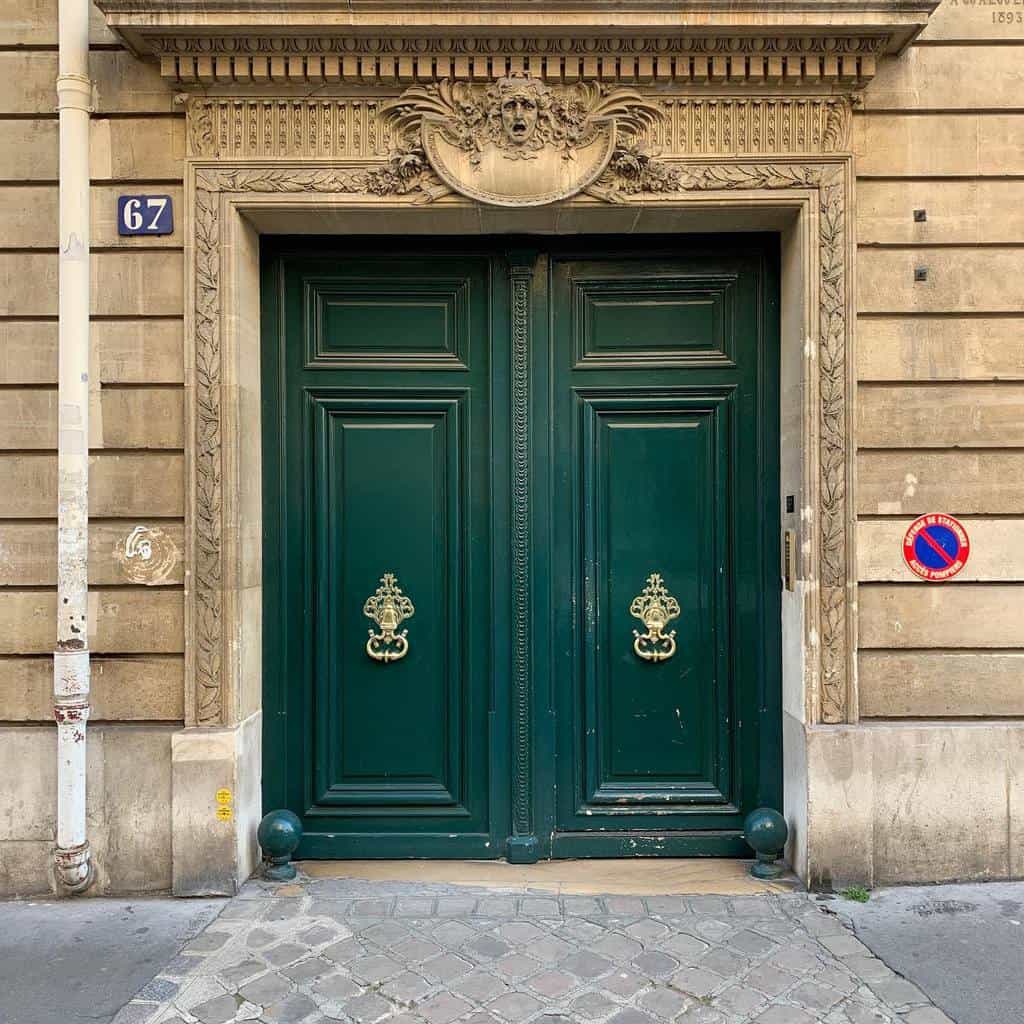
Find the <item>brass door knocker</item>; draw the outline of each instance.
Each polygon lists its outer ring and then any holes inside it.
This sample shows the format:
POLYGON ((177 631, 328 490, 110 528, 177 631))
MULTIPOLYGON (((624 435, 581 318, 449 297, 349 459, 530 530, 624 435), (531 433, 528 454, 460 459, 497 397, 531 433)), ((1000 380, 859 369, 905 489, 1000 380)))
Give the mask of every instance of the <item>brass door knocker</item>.
POLYGON ((397 631, 398 627, 404 620, 412 617, 415 610, 412 602, 397 585, 396 575, 386 572, 381 578, 381 585, 364 604, 363 613, 378 625, 380 632, 369 629, 369 638, 366 644, 366 652, 372 659, 386 663, 404 658, 409 649, 408 630, 397 631))
POLYGON ((671 658, 676 650, 675 630, 665 634, 664 629, 671 620, 677 618, 681 610, 678 601, 667 592, 661 574, 653 573, 647 579, 647 585, 641 594, 634 598, 630 606, 630 614, 644 622, 647 631, 642 634, 637 630, 633 629, 634 639, 633 649, 636 655, 646 661, 658 662, 671 658))

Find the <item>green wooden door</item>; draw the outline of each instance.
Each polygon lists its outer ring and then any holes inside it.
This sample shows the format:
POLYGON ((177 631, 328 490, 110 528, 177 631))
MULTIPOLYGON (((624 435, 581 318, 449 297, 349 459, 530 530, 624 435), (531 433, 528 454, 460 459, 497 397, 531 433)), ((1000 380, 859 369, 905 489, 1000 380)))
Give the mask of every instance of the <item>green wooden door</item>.
POLYGON ((265 652, 266 704, 265 804, 291 808, 301 815, 306 833, 299 854, 308 857, 410 856, 481 857, 497 855, 495 828, 504 829, 501 792, 492 793, 503 750, 492 748, 491 705, 495 684, 493 625, 502 608, 492 600, 492 536, 503 528, 502 402, 491 397, 503 370, 504 279, 492 254, 469 247, 378 249, 363 244, 339 253, 284 241, 266 249, 264 271, 265 652), (396 624, 388 609, 410 612, 402 597, 411 603, 411 614, 396 624))
POLYGON ((780 807, 779 736, 779 554, 777 290, 773 250, 754 237, 719 242, 677 239, 553 252, 550 257, 552 624, 555 771, 551 853, 556 856, 652 854, 739 854, 747 851, 737 833, 745 814, 762 802, 780 807))
POLYGON ((514 857, 743 854, 741 818, 760 802, 780 806, 777 258, 773 239, 734 237, 723 239, 590 239, 576 247, 507 240, 395 247, 279 240, 265 247, 263 290, 265 807, 290 807, 304 818, 303 857, 514 857), (363 613, 387 572, 415 608, 383 641, 382 628, 363 613), (659 608, 674 613, 678 615, 645 640, 659 608))

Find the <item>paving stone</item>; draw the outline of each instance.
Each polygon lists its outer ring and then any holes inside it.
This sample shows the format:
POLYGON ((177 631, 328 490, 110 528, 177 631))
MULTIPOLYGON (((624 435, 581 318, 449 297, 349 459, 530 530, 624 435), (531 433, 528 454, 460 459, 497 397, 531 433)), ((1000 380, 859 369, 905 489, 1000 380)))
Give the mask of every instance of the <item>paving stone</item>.
POLYGON ((380 899, 362 899, 353 901, 349 909, 349 916, 353 918, 382 917, 387 916, 392 905, 390 900, 380 899))
POLYGON ((206 931, 191 941, 184 947, 184 951, 193 954, 205 954, 217 951, 231 938, 231 933, 223 931, 206 931))
POLYGON ((643 951, 643 945, 621 934, 613 933, 606 936, 593 945, 592 950, 614 960, 628 960, 643 951))
POLYGON ((537 941, 546 933, 535 924, 527 921, 516 920, 506 923, 497 928, 497 934, 502 938, 515 945, 537 941))
POLYGON ((562 912, 558 900, 545 898, 525 897, 520 901, 520 912, 523 916, 538 918, 561 918, 562 912))
POLYGON ((800 1009, 790 1006, 773 1006, 755 1018, 756 1024, 813 1024, 813 1018, 800 1009))
POLYGON ((753 989, 740 985, 731 985, 718 993, 713 999, 713 1006, 729 1014, 740 1016, 748 1016, 764 1004, 766 1000, 763 994, 753 989))
POLYGON ((641 996, 639 1002, 646 1009, 656 1015, 670 1020, 692 1005, 692 1000, 675 989, 659 986, 641 996))
POLYGON ((361 991, 361 987, 346 974, 338 973, 320 979, 312 988, 312 992, 317 996, 326 1000, 339 1003, 356 995, 361 991))
POLYGON ((379 954, 359 958, 348 965, 349 969, 354 977, 366 984, 372 984, 380 982, 394 976, 402 970, 402 965, 386 955, 379 954))
POLYGON ((869 984, 879 981, 895 977, 895 973, 880 960, 873 956, 865 957, 849 957, 842 962, 853 974, 869 984))
POLYGON ((743 983, 754 988, 768 996, 776 996, 792 986, 798 980, 797 976, 788 973, 769 965, 760 965, 743 975, 743 983))
POLYGON ((246 980, 266 970, 266 964, 262 961, 252 957, 231 965, 220 970, 218 974, 228 988, 234 988, 246 980))
POLYGON ((713 948, 699 960, 697 965, 703 969, 712 971, 724 977, 732 976, 740 973, 747 968, 748 962, 746 958, 737 955, 724 948, 713 948))
POLYGON ((542 963, 551 965, 559 962, 575 951, 575 947, 570 943, 554 935, 549 935, 528 945, 530 955, 542 963))
POLYGON ((321 951, 321 955, 333 961, 340 963, 347 963, 363 955, 366 951, 364 946, 356 938, 346 938, 332 945, 321 951))
POLYGON ((723 980, 721 976, 700 968, 686 967, 675 974, 671 979, 673 986, 690 995, 700 998, 708 996, 722 984, 723 980))
POLYGON ((708 919, 704 920, 698 920, 693 926, 695 931, 702 937, 714 942, 720 942, 735 930, 733 926, 716 919, 708 919))
POLYGON ((534 973, 541 967, 540 963, 532 958, 520 953, 514 953, 505 956, 493 962, 492 969, 508 979, 517 980, 524 978, 534 973))
POLYGON ((632 938, 641 942, 650 942, 654 940, 659 940, 669 933, 669 928, 661 922, 650 918, 644 918, 628 926, 623 930, 632 938))
POLYGON ((646 901, 649 913, 656 915, 679 916, 689 914, 690 910, 687 898, 680 896, 649 896, 646 901))
POLYGON ((512 917, 516 910, 514 897, 486 897, 478 901, 476 912, 480 916, 501 917, 512 917))
POLYGON ((396 917, 405 917, 422 918, 429 917, 433 912, 434 899, 430 898, 407 897, 398 899, 395 904, 393 912, 396 917))
POLYGON ((531 1015, 541 1008, 541 1003, 531 996, 520 992, 509 992, 495 999, 486 1006, 487 1010, 508 1021, 518 1022, 531 1015))
POLYGON ((601 979, 600 985, 603 990, 609 991, 623 998, 629 998, 648 986, 648 980, 644 977, 631 970, 619 970, 606 977, 601 979))
POLYGON ((373 1024, 391 1014, 392 1006, 388 1001, 375 993, 369 992, 348 1001, 344 1006, 345 1013, 357 1024, 373 1024))
POLYGON ((822 961, 815 955, 799 948, 789 947, 778 951, 771 956, 771 961, 784 969, 799 973, 805 973, 816 969, 822 966, 822 961))
POLYGON ((859 956, 868 956, 872 955, 870 950, 854 936, 847 931, 841 934, 823 935, 818 939, 828 950, 838 957, 859 956))
POLYGON ((446 921, 431 930, 431 937, 437 942, 450 947, 458 946, 469 941, 476 934, 473 928, 459 921, 446 921))
POLYGON ((540 995, 556 1000, 561 998, 578 985, 577 981, 567 974, 557 971, 545 971, 530 978, 526 984, 531 989, 540 995))
POLYGON ((870 988, 884 1001, 896 1007, 909 1007, 930 1002, 917 987, 910 982, 902 978, 894 976, 883 980, 869 982, 870 988))
POLYGON ((411 1003, 424 997, 434 986, 421 976, 411 971, 404 971, 385 982, 379 989, 390 998, 402 1003, 411 1003))
POLYGON ((278 967, 293 963, 308 953, 307 947, 294 942, 284 942, 266 951, 262 954, 271 965, 278 967))
POLYGON ((222 994, 191 1008, 190 1012, 203 1024, 223 1024, 234 1019, 238 1006, 237 997, 227 994, 222 994))
POLYGON ((626 1008, 613 1015, 609 1020, 609 1024, 654 1024, 653 1018, 647 1014, 640 1011, 634 1008, 626 1008))
POLYGON ((677 956, 684 962, 693 962, 706 953, 710 948, 710 944, 687 933, 678 933, 658 944, 660 948, 677 956))
POLYGON ((279 973, 297 983, 304 983, 316 978, 334 969, 334 964, 329 961, 319 957, 314 957, 282 969, 279 973))
POLYGON ((475 965, 463 958, 450 953, 445 953, 421 964, 420 969, 426 977, 441 983, 447 983, 471 971, 475 965))
POLYGON ((825 1012, 840 1002, 842 996, 834 990, 813 981, 804 981, 789 992, 788 999, 815 1011, 825 1012))
POLYGON ((729 906, 723 898, 716 896, 692 896, 687 898, 691 913, 704 917, 711 917, 720 918, 729 915, 729 906))
POLYGON ((294 1024, 310 1016, 317 1008, 315 1003, 303 993, 295 992, 270 1006, 263 1009, 261 1019, 269 1024, 294 1024))
POLYGON ((560 965, 561 969, 583 979, 591 979, 599 977, 609 972, 613 966, 612 962, 604 957, 588 951, 580 951, 565 958, 560 965))
POLYGON ((476 958, 485 960, 497 958, 506 954, 510 951, 509 945, 493 935, 483 935, 466 944, 463 950, 476 958))
POLYGON ((735 950, 749 957, 756 957, 764 955, 776 947, 777 943, 773 940, 749 930, 743 930, 732 935, 728 940, 728 948, 735 950))
POLYGON ((608 914, 616 916, 645 916, 647 911, 641 898, 629 896, 613 896, 605 898, 604 902, 608 914))
POLYGON ((574 1015, 590 1020, 606 1018, 617 1005, 607 996, 598 992, 590 991, 580 996, 570 1005, 574 1015))
POLYGON ((361 938, 369 940, 379 946, 390 947, 411 936, 410 927, 404 923, 398 922, 392 919, 388 919, 374 924, 361 930, 360 934, 361 938))
POLYGON ((950 1018, 944 1013, 936 1007, 926 1007, 911 1011, 904 1018, 905 1024, 953 1024, 950 1018))
POLYGON ((724 1024, 727 1019, 722 1013, 709 1006, 699 1005, 689 1010, 677 1019, 677 1024, 724 1024))
POLYGON ((436 956, 442 951, 440 946, 433 942, 414 935, 395 944, 390 950, 391 954, 408 963, 418 963, 436 956))
POLYGON ((601 903, 596 899, 591 897, 571 896, 565 896, 562 901, 565 914, 569 915, 580 916, 601 913, 602 909, 601 903))
POLYGON ((449 992, 444 992, 417 1006, 417 1013, 432 1024, 447 1024, 473 1007, 469 1003, 449 992))
POLYGON ((298 916, 301 912, 302 908, 298 900, 283 900, 279 901, 274 901, 271 907, 263 913, 262 919, 266 922, 275 922, 291 920, 298 916))
POLYGON ((662 977, 670 974, 679 967, 679 962, 666 954, 652 951, 647 951, 634 958, 631 965, 639 972, 654 977, 662 977))
POLYGON ((477 1003, 485 1003, 509 991, 508 987, 503 981, 486 971, 476 971, 452 984, 452 990, 457 993, 477 1003))
POLYGON ((271 972, 245 985, 239 989, 239 994, 249 1001, 260 1006, 270 1004, 282 998, 293 990, 290 982, 275 972, 271 972))
POLYGON ((561 935, 585 945, 591 944, 600 936, 605 934, 606 930, 593 922, 580 919, 568 919, 559 930, 561 935))

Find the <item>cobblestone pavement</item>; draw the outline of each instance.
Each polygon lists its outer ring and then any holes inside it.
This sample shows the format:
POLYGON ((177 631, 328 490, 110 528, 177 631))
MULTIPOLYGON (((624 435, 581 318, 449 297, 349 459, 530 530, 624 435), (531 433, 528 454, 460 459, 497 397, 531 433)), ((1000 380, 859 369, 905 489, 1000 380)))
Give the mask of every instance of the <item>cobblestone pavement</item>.
POLYGON ((652 1024, 669 1021, 687 1024, 938 1024, 949 1021, 916 987, 887 968, 814 898, 800 893, 757 896, 571 896, 455 886, 330 879, 279 886, 250 882, 210 926, 116 1016, 115 1024, 252 1021, 303 1024, 338 1021, 354 1024, 462 1024, 652 1024))

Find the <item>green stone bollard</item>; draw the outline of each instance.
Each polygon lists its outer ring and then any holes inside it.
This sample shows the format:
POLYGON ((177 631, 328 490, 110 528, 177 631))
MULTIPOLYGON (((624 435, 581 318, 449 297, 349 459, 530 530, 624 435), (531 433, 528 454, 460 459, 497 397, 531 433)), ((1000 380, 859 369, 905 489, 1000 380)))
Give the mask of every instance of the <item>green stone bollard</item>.
POLYGON ((294 813, 288 810, 281 809, 268 812, 262 819, 258 828, 257 837, 259 844, 263 851, 265 864, 263 872, 265 878, 274 881, 290 881, 296 877, 296 869, 290 862, 292 855, 300 843, 303 833, 301 821, 294 813))
POLYGON ((777 861, 787 841, 788 827, 782 814, 772 808, 762 807, 754 810, 747 815, 744 824, 744 838, 756 853, 756 859, 750 870, 751 876, 761 879, 774 879, 780 877, 785 871, 785 865, 777 861))

